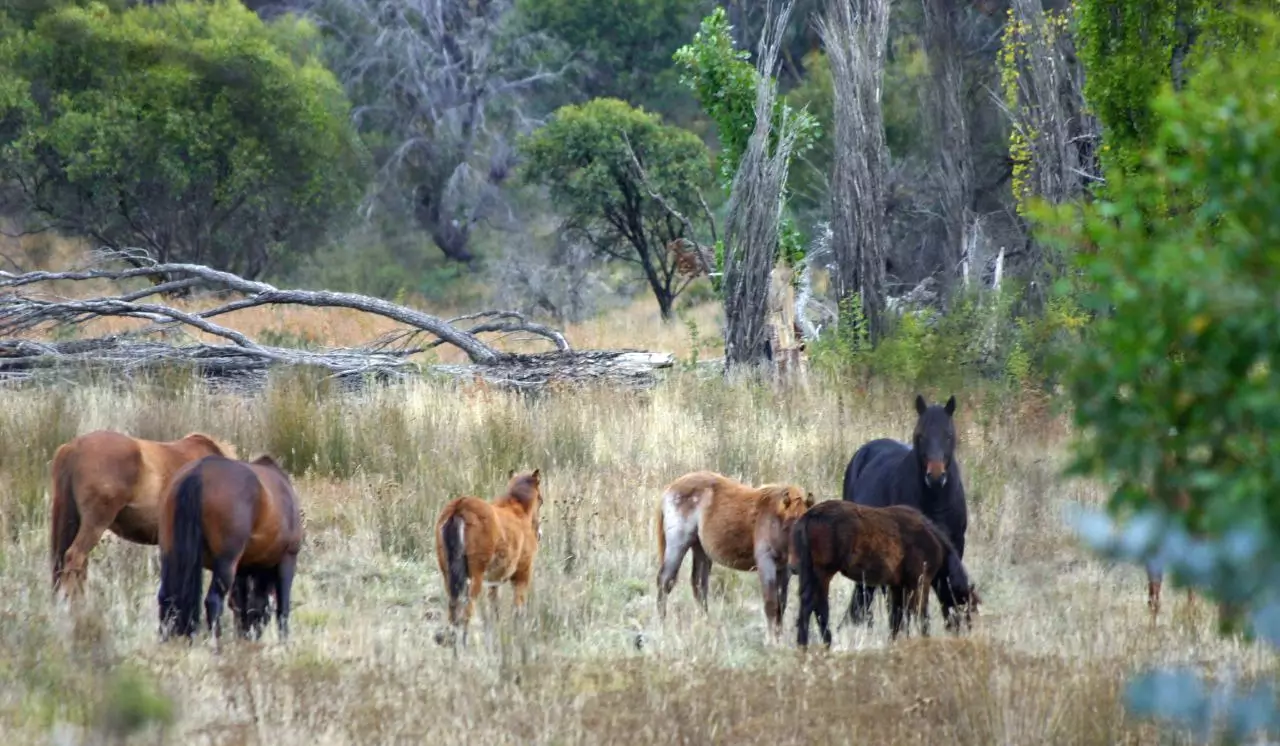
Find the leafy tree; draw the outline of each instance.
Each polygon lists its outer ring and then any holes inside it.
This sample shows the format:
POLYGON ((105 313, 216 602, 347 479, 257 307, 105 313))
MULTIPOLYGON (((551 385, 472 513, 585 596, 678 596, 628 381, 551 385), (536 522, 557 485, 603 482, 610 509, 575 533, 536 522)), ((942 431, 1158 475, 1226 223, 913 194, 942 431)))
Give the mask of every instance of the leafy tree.
MULTIPOLYGON (((716 124, 721 151, 717 159, 717 172, 722 188, 729 192, 755 126, 758 71, 749 61, 750 53, 736 48, 725 8, 719 6, 703 19, 691 43, 676 51, 674 58, 681 73, 681 81, 691 88, 707 114, 716 124)), ((810 150, 821 135, 819 120, 805 109, 797 111, 781 95, 773 103, 769 154, 775 153, 784 121, 793 120, 796 133, 789 160, 810 150)), ((804 256, 803 238, 791 217, 785 214, 779 225, 779 254, 789 263, 799 262, 804 256)), ((717 273, 723 269, 723 247, 717 246, 715 259, 717 273)))
MULTIPOLYGON (((1071 473, 1104 478, 1115 486, 1108 507, 1113 514, 1139 513, 1119 537, 1105 515, 1084 516, 1079 530, 1087 541, 1112 556, 1169 563, 1175 582, 1199 584, 1234 611, 1248 606, 1252 630, 1280 644, 1280 442, 1273 435, 1280 423, 1280 387, 1276 383, 1275 330, 1280 323, 1280 227, 1274 218, 1280 208, 1280 95, 1257 84, 1280 76, 1280 22, 1268 18, 1256 49, 1217 50, 1204 56, 1179 92, 1167 81, 1150 105, 1157 126, 1140 170, 1113 169, 1105 199, 1088 206, 1035 207, 1042 237, 1078 250, 1090 289, 1083 299, 1098 315, 1088 343, 1077 347, 1065 378, 1082 435, 1075 445, 1071 473)), ((1146 711, 1198 728, 1210 726, 1209 699, 1194 675, 1161 671, 1136 681, 1130 697, 1146 711)), ((1237 732, 1280 725, 1270 690, 1260 689, 1229 716, 1227 726, 1237 732)), ((1221 620, 1228 631, 1240 620, 1230 612, 1221 620)))
POLYGON ((111 248, 145 248, 161 261, 176 260, 205 263, 252 277, 313 252, 339 219, 351 214, 365 183, 367 156, 348 122, 348 104, 336 80, 314 57, 316 37, 311 26, 287 16, 267 25, 235 0, 136 6, 118 13, 99 3, 61 7, 40 16, 28 30, 7 26, 0 33, 0 167, 23 206, 59 229, 88 236, 111 248))
POLYGON ((670 242, 689 237, 687 224, 673 215, 653 194, 661 196, 671 208, 686 216, 697 216, 702 208, 698 191, 711 183, 710 155, 702 141, 686 130, 662 124, 660 117, 616 99, 595 99, 581 105, 569 105, 558 109, 548 123, 521 142, 523 180, 546 186, 553 202, 565 213, 569 229, 581 235, 604 256, 636 264, 652 290, 664 320, 671 320, 674 300, 687 282, 681 280, 667 247, 670 242))
POLYGON ((1278 7, 1274 0, 1240 0, 1229 11, 1220 0, 1078 0, 1077 5, 1079 52, 1087 72, 1083 93, 1104 126, 1106 140, 1101 154, 1104 167, 1132 172, 1142 166, 1142 153, 1153 144, 1160 125, 1152 106, 1152 99, 1167 83, 1179 88, 1205 50, 1233 47, 1249 38, 1249 24, 1234 12, 1249 7, 1278 7))
POLYGON ((573 57, 579 64, 575 81, 587 98, 617 97, 635 105, 655 106, 679 91, 670 63, 671 55, 695 27, 697 19, 710 3, 706 0, 614 0, 605 4, 594 0, 516 0, 516 8, 524 23, 532 29, 547 33, 564 42, 574 51, 573 57))

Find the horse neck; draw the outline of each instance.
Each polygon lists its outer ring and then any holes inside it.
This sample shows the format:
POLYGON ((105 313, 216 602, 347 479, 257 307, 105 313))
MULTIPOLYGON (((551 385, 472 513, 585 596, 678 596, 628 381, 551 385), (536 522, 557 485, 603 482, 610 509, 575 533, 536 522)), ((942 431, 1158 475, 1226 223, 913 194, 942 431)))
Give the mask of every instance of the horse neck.
POLYGON ((532 499, 521 496, 514 493, 508 493, 501 496, 494 502, 494 506, 505 509, 531 521, 534 519, 534 513, 532 505, 532 499))

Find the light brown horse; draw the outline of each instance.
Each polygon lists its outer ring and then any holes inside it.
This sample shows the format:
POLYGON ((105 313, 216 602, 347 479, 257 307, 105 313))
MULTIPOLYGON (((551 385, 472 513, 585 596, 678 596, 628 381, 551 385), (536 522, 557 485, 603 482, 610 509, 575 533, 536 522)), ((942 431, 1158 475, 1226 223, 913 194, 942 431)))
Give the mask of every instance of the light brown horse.
POLYGON ((162 499, 158 541, 161 552, 161 581, 158 596, 161 633, 165 639, 171 634, 192 637, 198 629, 204 569, 212 570, 212 580, 204 604, 209 630, 219 639, 224 598, 235 588, 238 632, 243 636, 260 631, 256 628, 264 622, 265 599, 273 590, 276 597, 276 617, 280 639, 287 638, 291 588, 304 535, 298 497, 288 476, 271 457, 264 454, 250 463, 212 455, 181 467, 175 474, 162 499))
POLYGON ((136 438, 116 431, 100 430, 81 435, 58 447, 51 463, 52 493, 50 551, 53 587, 78 597, 83 591, 90 552, 108 529, 120 537, 137 544, 153 545, 157 543, 161 493, 175 472, 184 465, 207 455, 236 456, 233 448, 202 433, 193 432, 178 440, 165 442, 136 438))
POLYGON ((756 571, 760 579, 766 618, 772 636, 777 637, 785 610, 790 573, 787 564, 787 552, 791 525, 815 502, 813 496, 796 485, 772 484, 752 487, 718 473, 704 470, 688 473, 671 482, 664 490, 659 500, 656 523, 660 566, 657 581, 657 601, 659 616, 665 618, 667 597, 673 587, 686 552, 693 552, 692 585, 695 601, 706 611, 710 572, 713 562, 738 571, 756 571))
POLYGON ((498 584, 511 582, 516 612, 522 615, 532 577, 533 565, 541 537, 540 512, 543 502, 540 468, 530 472, 510 473, 506 492, 489 502, 475 496, 462 496, 449 501, 440 512, 436 524, 436 556, 449 601, 449 620, 455 631, 461 627, 463 645, 476 599, 485 583, 489 584, 490 605, 496 612, 498 584))

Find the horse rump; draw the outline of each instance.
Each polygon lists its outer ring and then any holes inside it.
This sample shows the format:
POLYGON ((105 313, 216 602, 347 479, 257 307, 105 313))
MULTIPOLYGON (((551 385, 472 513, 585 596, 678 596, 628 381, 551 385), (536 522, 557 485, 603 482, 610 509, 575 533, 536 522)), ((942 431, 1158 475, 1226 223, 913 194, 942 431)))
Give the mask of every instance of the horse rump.
POLYGON ((441 528, 446 568, 446 588, 449 599, 450 621, 456 623, 462 606, 468 601, 466 596, 469 577, 465 538, 465 520, 461 512, 455 512, 441 528))
POLYGON ((50 543, 52 584, 56 592, 60 583, 66 560, 66 553, 73 543, 80 529, 81 519, 75 500, 73 488, 73 470, 67 462, 68 451, 65 445, 59 447, 53 460, 54 486, 51 511, 50 543))

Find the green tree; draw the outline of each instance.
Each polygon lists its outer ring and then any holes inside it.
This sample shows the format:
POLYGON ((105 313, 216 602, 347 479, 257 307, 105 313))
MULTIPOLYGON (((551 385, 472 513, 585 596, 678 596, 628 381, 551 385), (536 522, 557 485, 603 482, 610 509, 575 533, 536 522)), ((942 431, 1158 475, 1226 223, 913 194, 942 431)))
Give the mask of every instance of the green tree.
POLYGON ((1152 106, 1152 99, 1167 83, 1179 88, 1204 51, 1221 48, 1230 49, 1247 39, 1249 25, 1236 14, 1238 9, 1278 7, 1275 0, 1239 0, 1227 8, 1221 0, 1077 0, 1079 53, 1086 69, 1084 96, 1104 126, 1104 144, 1100 158, 1106 170, 1118 169, 1131 173, 1142 166, 1142 153, 1153 144, 1160 125, 1152 106))
POLYGON ((1110 172, 1107 198, 1089 206, 1035 207, 1040 237, 1077 252, 1088 290, 1082 300, 1097 315, 1087 343, 1076 348, 1065 376, 1077 423, 1086 435, 1077 441, 1072 472, 1109 479, 1115 486, 1109 506, 1118 513, 1153 505, 1169 506, 1186 528, 1218 537, 1247 522, 1264 529, 1273 552, 1280 558, 1280 446, 1273 433, 1280 424, 1280 388, 1277 384, 1275 331, 1280 325, 1280 226, 1274 217, 1280 209, 1280 94, 1258 90, 1259 81, 1280 77, 1280 27, 1269 22, 1264 44, 1203 58, 1180 92, 1167 81, 1150 106, 1158 126, 1139 170, 1110 172))
POLYGON ((532 29, 545 32, 564 42, 574 51, 572 57, 578 64, 574 80, 587 98, 616 97, 633 104, 652 107, 671 103, 670 99, 681 92, 670 66, 671 55, 696 26, 697 19, 710 3, 706 0, 614 0, 604 3, 593 0, 516 0, 516 8, 524 23, 532 29))
MULTIPOLYGON (((693 90, 704 110, 716 125, 721 150, 717 158, 717 172, 723 190, 729 191, 755 126, 755 112, 758 71, 749 61, 750 53, 736 48, 725 8, 718 7, 703 19, 692 41, 676 51, 673 58, 681 72, 681 81, 693 90)), ((795 140, 789 159, 805 155, 821 136, 821 127, 817 118, 803 108, 797 111, 780 95, 773 103, 769 155, 775 153, 784 120, 794 119, 795 140)), ((787 214, 784 194, 783 206, 784 216, 779 222, 779 255, 789 263, 797 262, 804 257, 804 241, 791 216, 787 214)), ((715 260, 716 272, 723 270, 723 247, 717 246, 715 260)))
POLYGON ((99 3, 61 7, 40 16, 29 30, 6 25, 0 34, 0 167, 26 208, 60 230, 90 237, 111 248, 145 248, 161 261, 177 260, 204 263, 253 277, 296 261, 315 250, 342 218, 351 214, 365 184, 368 157, 348 121, 348 103, 334 77, 315 59, 316 36, 311 25, 288 16, 266 24, 236 0, 136 6, 118 13, 99 3))
POLYGON ((523 181, 546 186, 555 205, 565 214, 568 226, 606 257, 636 264, 656 297, 663 320, 671 320, 674 301, 685 285, 666 247, 679 238, 695 239, 684 222, 676 218, 652 193, 660 195, 670 207, 691 219, 701 211, 699 190, 711 184, 710 155, 702 141, 688 131, 663 124, 658 116, 616 99, 596 99, 581 105, 568 105, 557 110, 548 123, 521 142, 523 181))
MULTIPOLYGON (((1099 316, 1089 343, 1079 346, 1068 370, 1069 389, 1082 435, 1076 443, 1073 473, 1106 478, 1114 487, 1108 511, 1118 516, 1136 512, 1122 527, 1101 512, 1085 512, 1076 519, 1080 536, 1104 556, 1166 565, 1176 583, 1199 588, 1229 607, 1222 630, 1232 632, 1246 609, 1249 633, 1280 647, 1280 439, 1280 388, 1276 380, 1276 329, 1280 321, 1280 224, 1280 93, 1259 84, 1280 77, 1280 22, 1273 14, 1249 32, 1258 45, 1208 48, 1179 92, 1166 80, 1151 101, 1152 143, 1132 172, 1115 168, 1104 200, 1085 207, 1034 208, 1043 236, 1081 251, 1093 292, 1085 297, 1099 316)), ((1190 731, 1197 740, 1232 743, 1280 729, 1275 680, 1210 682, 1190 667, 1143 672, 1128 687, 1128 709, 1190 731)))

